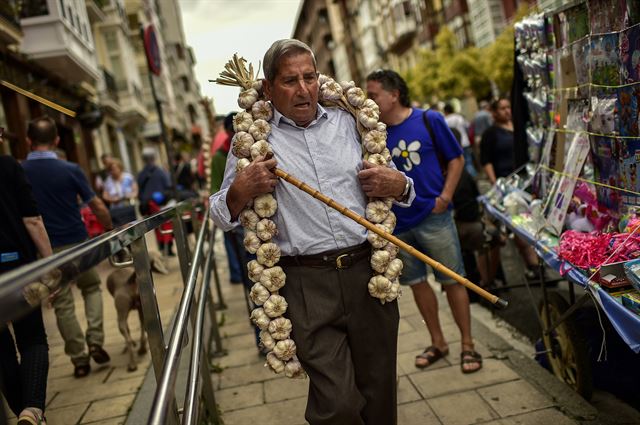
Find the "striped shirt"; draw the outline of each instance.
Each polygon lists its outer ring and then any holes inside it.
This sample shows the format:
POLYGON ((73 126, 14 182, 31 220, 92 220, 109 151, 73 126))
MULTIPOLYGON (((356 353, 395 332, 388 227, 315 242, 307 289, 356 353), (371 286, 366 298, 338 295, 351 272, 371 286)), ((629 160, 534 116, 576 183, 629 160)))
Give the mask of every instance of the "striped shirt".
MULTIPOLYGON (((362 148, 354 119, 349 113, 337 108, 324 108, 318 104, 317 117, 306 127, 299 127, 291 120, 274 109, 274 116, 270 122, 272 129, 269 138, 278 167, 356 213, 364 216, 367 198, 360 185, 357 174, 362 168, 362 148)), ((278 203, 277 213, 271 218, 276 224, 279 232, 274 241, 281 249, 283 255, 308 255, 355 246, 366 241, 367 229, 292 185, 281 180, 276 187, 274 195, 278 203)), ((237 158, 229 154, 221 190, 210 197, 211 215, 216 225, 226 231, 238 225, 237 221, 232 222, 226 201, 227 191, 234 179, 237 158)), ((411 180, 411 192, 407 202, 399 205, 409 206, 415 196, 411 180)))

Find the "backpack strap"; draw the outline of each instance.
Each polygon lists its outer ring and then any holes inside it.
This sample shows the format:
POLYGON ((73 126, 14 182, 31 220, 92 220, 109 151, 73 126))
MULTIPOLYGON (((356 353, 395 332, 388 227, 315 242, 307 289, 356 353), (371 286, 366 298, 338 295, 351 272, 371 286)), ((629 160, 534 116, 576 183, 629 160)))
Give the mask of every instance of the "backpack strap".
POLYGON ((442 175, 446 178, 447 170, 447 162, 438 147, 435 141, 436 140, 430 120, 428 114, 429 110, 425 110, 423 114, 423 120, 426 128, 428 132, 435 152, 439 163, 442 175))

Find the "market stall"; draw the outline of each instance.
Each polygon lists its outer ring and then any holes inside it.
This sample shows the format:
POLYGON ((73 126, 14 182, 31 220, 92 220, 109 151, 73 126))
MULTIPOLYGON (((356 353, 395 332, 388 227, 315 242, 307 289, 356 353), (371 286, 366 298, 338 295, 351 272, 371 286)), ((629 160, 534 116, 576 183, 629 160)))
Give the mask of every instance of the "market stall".
POLYGON ((554 373, 587 398, 591 392, 591 379, 581 329, 573 325, 570 318, 580 305, 592 298, 633 352, 640 353, 640 194, 640 28, 640 2, 628 0, 591 0, 574 2, 557 10, 531 15, 516 24, 516 66, 522 79, 514 85, 514 110, 526 112, 514 134, 526 134, 526 140, 515 140, 525 145, 531 163, 506 179, 501 179, 482 200, 488 212, 533 247, 544 263, 569 281, 570 304, 556 292, 549 292, 542 277, 543 302, 539 312, 543 328, 543 339, 554 373), (578 297, 574 296, 576 290, 583 292, 578 297))

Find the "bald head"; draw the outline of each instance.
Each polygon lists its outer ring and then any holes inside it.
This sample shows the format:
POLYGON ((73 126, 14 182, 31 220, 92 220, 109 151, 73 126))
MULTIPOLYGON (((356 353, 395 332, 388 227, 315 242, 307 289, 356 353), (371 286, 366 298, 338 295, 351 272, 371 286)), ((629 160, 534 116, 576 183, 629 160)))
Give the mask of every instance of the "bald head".
POLYGON ((35 119, 29 122, 27 132, 27 136, 34 146, 51 146, 55 144, 58 138, 58 134, 56 125, 52 118, 44 116, 35 119))

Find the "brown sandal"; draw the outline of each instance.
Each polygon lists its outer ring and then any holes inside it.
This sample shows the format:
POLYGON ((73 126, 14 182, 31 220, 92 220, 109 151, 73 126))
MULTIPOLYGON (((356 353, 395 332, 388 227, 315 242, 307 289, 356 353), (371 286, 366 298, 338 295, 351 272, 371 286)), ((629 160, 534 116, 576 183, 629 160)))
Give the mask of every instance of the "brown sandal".
POLYGON ((482 357, 479 353, 474 350, 465 350, 461 352, 460 357, 461 360, 460 365, 462 373, 468 374, 476 372, 482 368, 482 357), (471 364, 476 364, 479 366, 474 369, 465 369, 463 365, 468 365, 471 364))
POLYGON ((449 354, 449 349, 441 350, 436 347, 432 345, 425 348, 425 350, 420 354, 416 356, 416 360, 421 359, 428 361, 428 363, 423 365, 416 362, 415 366, 420 369, 423 369, 430 366, 437 361, 442 358, 449 354))

